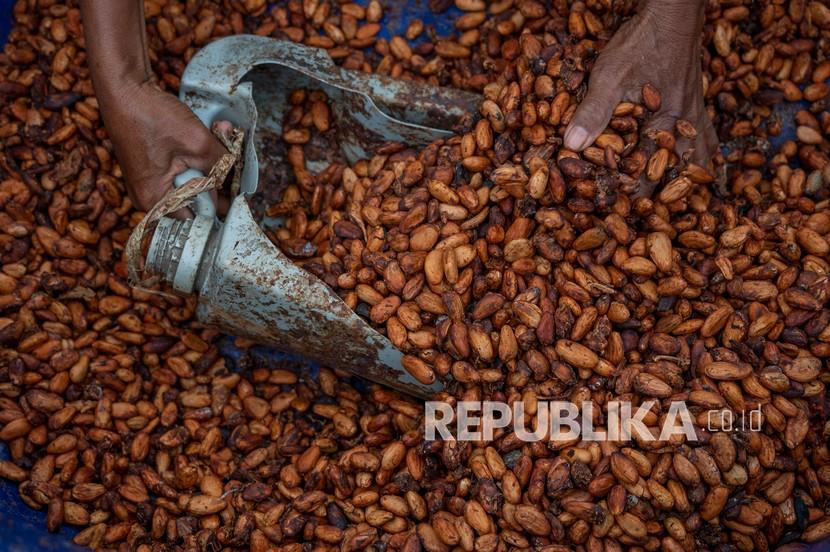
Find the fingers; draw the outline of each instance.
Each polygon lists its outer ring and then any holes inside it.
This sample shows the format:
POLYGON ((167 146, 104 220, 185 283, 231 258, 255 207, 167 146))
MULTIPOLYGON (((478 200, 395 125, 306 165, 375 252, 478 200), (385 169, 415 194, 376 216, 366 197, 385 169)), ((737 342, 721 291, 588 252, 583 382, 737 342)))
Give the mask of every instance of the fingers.
MULTIPOLYGON (((173 186, 174 178, 189 168, 208 173, 220 158, 227 152, 221 141, 204 125, 190 109, 173 96, 154 87, 143 89, 144 96, 138 99, 143 107, 133 122, 133 127, 126 134, 129 138, 121 141, 118 155, 121 162, 130 197, 136 207, 145 211, 150 209, 168 193, 173 186)), ((231 127, 228 123, 222 122, 217 125, 220 131, 227 131, 231 127)), ((189 211, 185 209, 174 214, 178 218, 187 217, 189 211)))
MULTIPOLYGON (((651 157, 658 148, 657 142, 652 138, 656 132, 661 131, 672 132, 676 118, 668 113, 664 112, 658 112, 649 120, 641 133, 640 148, 646 156, 647 161, 651 159, 651 157)), ((654 192, 658 182, 651 181, 647 176, 647 171, 644 169, 639 178, 639 190, 634 194, 633 198, 646 197, 650 197, 654 192)))
POLYGON ((703 114, 704 122, 700 125, 703 131, 699 131, 696 141, 695 155, 692 157, 695 163, 705 167, 716 153, 719 145, 719 141, 713 125, 707 116, 703 114))
MULTIPOLYGON (((199 137, 193 152, 185 160, 188 167, 196 169, 207 175, 219 159, 227 153, 227 149, 215 135, 200 123, 199 137)), ((221 201, 217 190, 211 190, 208 194, 221 215, 227 211, 227 201, 221 201)), ((219 121, 213 124, 213 130, 226 136, 234 129, 229 121, 219 121)), ((184 218, 189 218, 193 216, 190 210, 185 209, 176 213, 176 218, 182 218, 182 214, 185 214, 184 218)))
POLYGON ((666 112, 659 112, 647 120, 645 126, 640 135, 645 138, 640 141, 641 148, 650 155, 657 149, 657 145, 653 138, 658 131, 666 131, 673 134, 676 117, 666 112))
POLYGON ((227 151, 220 141, 206 128, 203 126, 199 136, 195 138, 196 145, 194 153, 190 155, 186 161, 189 167, 197 169, 204 173, 208 173, 214 165, 227 151))
POLYGON ((230 207, 230 199, 226 194, 218 195, 216 202, 217 206, 217 211, 219 215, 224 216, 228 211, 230 207))
POLYGON ((233 127, 232 123, 228 121, 218 121, 213 124, 213 131, 221 134, 226 138, 230 137, 233 127))
POLYGON ((131 201, 136 208, 142 211, 148 211, 159 201, 164 197, 171 187, 170 180, 163 178, 156 180, 156 179, 136 181, 132 181, 128 189, 131 201))
POLYGON ((613 111, 622 98, 623 91, 616 77, 611 76, 613 65, 604 65, 595 68, 591 75, 587 94, 577 110, 564 135, 564 144, 567 149, 581 151, 593 143, 606 127, 611 119, 613 111))
POLYGON ((714 149, 706 138, 704 133, 700 133, 694 138, 679 138, 677 141, 676 152, 682 160, 693 163, 705 168, 714 152, 714 149))
MULTIPOLYGON (((138 210, 146 212, 150 211, 166 194, 170 189, 170 187, 164 189, 160 189, 160 194, 156 195, 138 197, 132 200, 134 205, 138 210)), ((182 220, 195 217, 189 208, 181 208, 175 212, 167 215, 177 219, 182 220)))
POLYGON ((194 218, 194 214, 190 209, 186 208, 182 208, 173 213, 167 216, 180 220, 184 220, 194 218))
MULTIPOLYGON (((694 134, 690 134, 688 131, 678 136, 675 151, 681 159, 687 162, 691 162, 703 167, 706 167, 713 155, 717 152, 718 144, 718 139, 711 121, 705 111, 701 109, 693 120, 694 126, 694 134)), ((688 123, 684 121, 683 124, 688 127, 688 123)), ((681 121, 676 122, 680 125, 681 121)))

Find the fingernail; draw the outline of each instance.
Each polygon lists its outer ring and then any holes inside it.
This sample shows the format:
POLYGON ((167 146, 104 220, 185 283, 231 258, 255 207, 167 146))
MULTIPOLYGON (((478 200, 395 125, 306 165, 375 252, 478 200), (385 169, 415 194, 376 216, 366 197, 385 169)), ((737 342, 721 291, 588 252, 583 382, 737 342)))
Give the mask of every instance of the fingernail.
POLYGON ((579 126, 571 126, 566 132, 564 138, 564 144, 567 149, 576 151, 580 151, 585 148, 588 144, 586 143, 589 137, 588 131, 584 128, 579 126))

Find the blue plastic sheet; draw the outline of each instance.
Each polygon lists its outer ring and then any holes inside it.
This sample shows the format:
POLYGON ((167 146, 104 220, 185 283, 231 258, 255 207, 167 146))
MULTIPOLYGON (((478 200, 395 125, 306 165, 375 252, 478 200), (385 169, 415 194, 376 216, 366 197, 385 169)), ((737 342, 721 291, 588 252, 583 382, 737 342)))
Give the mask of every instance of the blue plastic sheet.
POLYGON ((14 0, 0 0, 0 43, 5 44, 11 25, 11 18, 12 8, 15 2, 14 0))
MULTIPOLYGON (((39 511, 29 508, 20 498, 16 485, 3 479, 0 485, 0 548, 3 552, 30 552, 36 550, 63 551, 80 551, 84 549, 73 544, 71 539, 78 532, 73 528, 65 526, 56 534, 49 533, 45 526, 45 511, 39 511)), ((0 457, 8 460, 8 454, 4 445, 0 450, 0 457)))

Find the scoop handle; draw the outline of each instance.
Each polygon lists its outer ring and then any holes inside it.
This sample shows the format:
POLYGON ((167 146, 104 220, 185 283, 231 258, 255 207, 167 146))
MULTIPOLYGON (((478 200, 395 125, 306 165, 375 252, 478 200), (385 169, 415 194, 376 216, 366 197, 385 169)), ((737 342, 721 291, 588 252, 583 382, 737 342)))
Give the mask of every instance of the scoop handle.
MULTIPOLYGON (((193 209, 197 216, 203 216, 211 218, 215 216, 216 212, 215 205, 208 192, 203 192, 196 197, 194 202, 193 209)), ((174 187, 180 187, 190 180, 194 178, 204 177, 204 174, 198 170, 190 168, 179 174, 174 179, 174 187)))

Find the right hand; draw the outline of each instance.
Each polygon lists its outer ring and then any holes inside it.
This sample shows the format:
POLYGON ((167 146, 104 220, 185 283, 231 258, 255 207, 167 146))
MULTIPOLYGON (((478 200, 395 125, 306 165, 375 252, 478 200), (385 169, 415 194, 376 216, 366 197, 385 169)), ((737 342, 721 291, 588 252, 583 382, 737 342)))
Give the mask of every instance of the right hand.
POLYGON ((105 104, 103 116, 124 176, 129 197, 137 208, 146 211, 153 207, 172 187, 175 176, 189 168, 197 169, 206 174, 227 150, 221 143, 190 109, 171 94, 163 91, 150 81, 122 86, 105 104))
MULTIPOLYGON (((591 72, 587 94, 577 110, 564 135, 565 148, 580 152, 593 142, 606 128, 620 100, 642 102, 641 89, 648 83, 656 87, 662 95, 662 105, 646 124, 647 129, 673 131, 678 119, 684 119, 692 123, 698 133, 694 139, 679 137, 675 148, 678 155, 688 154, 692 162, 705 166, 718 147, 718 139, 704 104, 701 63, 701 35, 704 19, 704 3, 700 0, 642 0, 637 13, 623 24, 600 54, 591 72)), ((650 195, 656 183, 643 181, 638 195, 650 195)))

